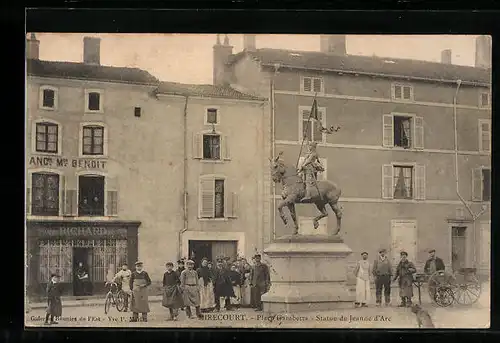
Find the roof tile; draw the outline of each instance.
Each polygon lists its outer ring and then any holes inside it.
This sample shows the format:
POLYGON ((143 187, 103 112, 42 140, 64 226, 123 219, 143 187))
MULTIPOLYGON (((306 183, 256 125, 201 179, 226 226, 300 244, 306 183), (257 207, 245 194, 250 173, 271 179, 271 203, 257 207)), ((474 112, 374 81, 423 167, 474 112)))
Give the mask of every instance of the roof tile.
POLYGON ((265 100, 264 98, 240 92, 228 86, 218 86, 206 84, 186 84, 170 82, 161 82, 158 88, 158 93, 163 94, 167 94, 187 96, 212 97, 219 98, 227 98, 243 100, 265 100))

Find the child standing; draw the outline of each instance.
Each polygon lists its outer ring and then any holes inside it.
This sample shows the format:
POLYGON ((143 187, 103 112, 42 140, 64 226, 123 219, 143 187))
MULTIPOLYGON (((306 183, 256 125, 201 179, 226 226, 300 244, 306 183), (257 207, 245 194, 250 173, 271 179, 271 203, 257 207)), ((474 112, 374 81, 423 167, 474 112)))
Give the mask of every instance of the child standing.
POLYGON ((59 275, 55 274, 51 274, 51 279, 48 284, 47 287, 48 306, 46 312, 45 324, 57 324, 59 323, 53 319, 62 316, 61 288, 59 282, 59 275))

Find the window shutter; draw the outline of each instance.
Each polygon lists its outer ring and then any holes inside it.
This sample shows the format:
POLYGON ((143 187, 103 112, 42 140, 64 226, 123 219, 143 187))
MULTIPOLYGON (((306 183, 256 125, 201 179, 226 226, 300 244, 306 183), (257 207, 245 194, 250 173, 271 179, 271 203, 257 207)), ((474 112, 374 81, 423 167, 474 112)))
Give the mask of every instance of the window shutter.
POLYGON ((59 192, 60 196, 59 209, 58 208, 59 215, 64 216, 65 212, 65 205, 66 199, 65 201, 66 195, 66 190, 65 192, 66 186, 66 179, 65 175, 59 175, 59 192))
POLYGON ((382 198, 385 199, 392 199, 394 195, 394 185, 393 166, 389 164, 382 166, 382 198))
POLYGON ((26 215, 30 215, 31 213, 31 187, 27 187, 26 190, 26 202, 25 200, 26 206, 26 215))
POLYGON ((411 87, 407 86, 403 86, 405 87, 402 87, 403 91, 403 99, 406 100, 411 100, 411 87))
POLYGON ((311 78, 307 77, 306 77, 304 78, 303 79, 303 90, 306 92, 311 92, 312 88, 312 82, 311 78))
POLYGON ((118 214, 118 189, 117 178, 115 177, 107 177, 106 180, 106 206, 107 216, 117 216, 118 214))
POLYGON ((320 78, 314 78, 313 81, 313 88, 314 92, 321 92, 322 88, 322 79, 320 78))
POLYGON ((472 169, 472 200, 475 201, 481 201, 482 199, 482 169, 480 168, 476 168, 472 169))
POLYGON ((200 218, 214 218, 215 206, 214 202, 215 196, 215 181, 213 177, 204 177, 200 179, 200 199, 199 212, 200 218))
POLYGON ((484 152, 490 152, 491 148, 491 130, 490 123, 485 121, 480 121, 479 124, 479 151, 484 152))
POLYGON ((221 142, 221 146, 223 159, 228 160, 230 160, 230 146, 229 139, 227 135, 222 135, 220 136, 221 142))
POLYGON ((393 88, 393 98, 396 99, 401 99, 402 97, 402 87, 398 85, 394 85, 393 88))
POLYGON ((419 149, 423 149, 424 147, 424 126, 423 117, 415 117, 414 124, 414 148, 419 149))
POLYGON ((393 147, 394 145, 394 119, 393 115, 384 115, 383 118, 383 146, 386 147, 393 147))
POLYGON ((193 145, 192 150, 193 158, 197 159, 201 159, 203 154, 202 153, 202 135, 199 133, 194 133, 193 136, 193 145))
POLYGON ((228 218, 235 218, 237 217, 238 205, 238 197, 237 193, 233 192, 225 192, 225 217, 228 218))
POLYGON ((425 200, 426 193, 425 170, 425 165, 416 165, 415 168, 415 199, 418 200, 425 200))
POLYGON ((77 205, 78 207, 77 198, 77 192, 71 184, 70 186, 70 179, 69 177, 65 177, 64 188, 64 192, 63 215, 66 216, 76 216, 77 214, 77 205))

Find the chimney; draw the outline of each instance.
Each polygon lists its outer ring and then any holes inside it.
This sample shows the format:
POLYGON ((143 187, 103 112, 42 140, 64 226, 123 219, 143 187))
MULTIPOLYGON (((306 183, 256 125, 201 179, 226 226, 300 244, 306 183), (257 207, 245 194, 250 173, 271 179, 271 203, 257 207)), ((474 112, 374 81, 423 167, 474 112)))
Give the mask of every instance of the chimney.
POLYGON ((88 64, 92 64, 99 65, 100 63, 100 38, 90 37, 84 37, 83 63, 88 64))
POLYGON ((35 33, 31 33, 29 38, 27 39, 26 46, 26 51, 27 59, 33 59, 38 60, 39 58, 39 48, 40 44, 39 40, 36 39, 36 37, 35 33))
POLYGON ((346 55, 346 35, 320 35, 320 51, 324 53, 328 53, 340 55, 346 55))
POLYGON ((227 35, 225 35, 224 42, 222 45, 220 42, 220 36, 221 35, 217 34, 217 39, 216 43, 213 47, 213 85, 224 85, 229 84, 228 75, 226 68, 226 64, 229 58, 232 54, 233 48, 229 43, 229 39, 227 35))
POLYGON ((492 51, 491 40, 491 36, 482 35, 478 37, 477 36, 476 41, 475 65, 475 66, 481 68, 491 68, 492 51))
POLYGON ((256 49, 256 35, 252 34, 244 34, 243 39, 244 50, 251 51, 255 51, 256 49))
POLYGON ((452 64, 452 50, 450 49, 446 49, 441 52, 441 63, 446 64, 452 64))

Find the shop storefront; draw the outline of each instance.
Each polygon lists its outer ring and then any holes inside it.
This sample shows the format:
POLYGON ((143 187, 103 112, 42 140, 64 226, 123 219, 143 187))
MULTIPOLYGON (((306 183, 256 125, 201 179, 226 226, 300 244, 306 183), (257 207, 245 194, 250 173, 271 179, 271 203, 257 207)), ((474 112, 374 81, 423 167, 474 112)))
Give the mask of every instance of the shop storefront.
POLYGON ((91 285, 90 294, 100 294, 106 291, 104 286, 109 272, 116 272, 125 261, 131 266, 137 260, 138 250, 137 239, 140 222, 134 221, 71 221, 63 220, 43 221, 27 220, 27 287, 29 296, 43 296, 51 273, 57 272, 61 277, 65 295, 76 295, 76 272, 80 262, 87 271, 91 285))

